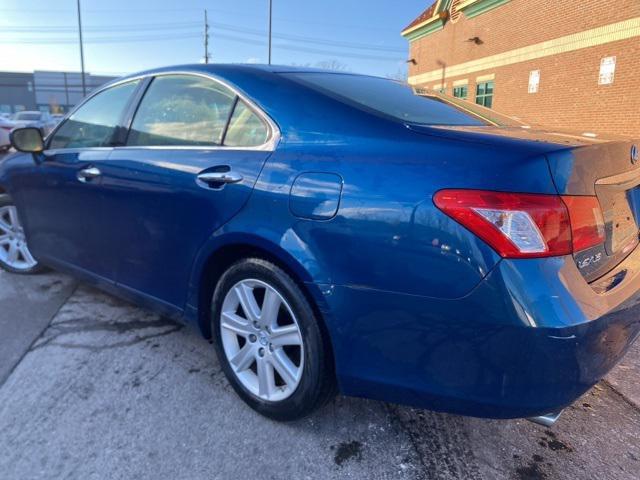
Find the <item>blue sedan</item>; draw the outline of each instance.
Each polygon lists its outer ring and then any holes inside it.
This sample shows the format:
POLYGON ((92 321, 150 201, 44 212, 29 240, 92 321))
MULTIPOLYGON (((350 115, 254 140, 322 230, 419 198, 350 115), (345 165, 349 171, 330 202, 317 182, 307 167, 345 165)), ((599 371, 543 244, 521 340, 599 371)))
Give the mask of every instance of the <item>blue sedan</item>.
POLYGON ((107 291, 193 325, 213 341, 222 368, 238 395, 256 411, 280 421, 306 416, 337 392, 465 415, 499 418, 532 417, 547 423, 605 375, 625 353, 640 332, 640 250, 638 240, 640 169, 636 144, 624 139, 610 140, 542 131, 469 103, 381 78, 290 67, 192 65, 150 71, 119 79, 89 96, 43 140, 39 129, 23 128, 11 132, 16 153, 0 163, 0 266, 14 273, 34 273, 46 266, 72 274, 107 291))

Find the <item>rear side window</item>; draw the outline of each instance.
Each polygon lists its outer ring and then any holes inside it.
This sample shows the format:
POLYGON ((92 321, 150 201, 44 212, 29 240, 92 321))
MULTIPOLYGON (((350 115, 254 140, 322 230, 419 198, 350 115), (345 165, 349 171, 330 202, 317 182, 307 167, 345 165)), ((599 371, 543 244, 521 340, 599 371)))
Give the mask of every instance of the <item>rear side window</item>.
POLYGON ((112 87, 97 94, 86 102, 63 123, 53 136, 47 148, 53 149, 74 148, 86 148, 110 146, 115 130, 119 125, 124 111, 132 94, 140 81, 134 81, 112 87))
POLYGON ((393 80, 359 75, 305 72, 285 74, 286 76, 340 100, 364 109, 408 123, 432 125, 465 125, 476 126, 485 125, 478 118, 436 98, 417 95, 410 86, 393 80))
POLYGON ((243 147, 250 147, 262 145, 267 141, 269 134, 269 130, 265 124, 243 101, 239 100, 235 108, 229 123, 228 129, 224 139, 224 146, 243 147))
POLYGON ((134 118, 127 144, 133 146, 197 146, 220 145, 230 115, 237 96, 229 89, 218 83, 206 78, 188 75, 168 75, 157 77, 153 80, 139 106, 134 118))

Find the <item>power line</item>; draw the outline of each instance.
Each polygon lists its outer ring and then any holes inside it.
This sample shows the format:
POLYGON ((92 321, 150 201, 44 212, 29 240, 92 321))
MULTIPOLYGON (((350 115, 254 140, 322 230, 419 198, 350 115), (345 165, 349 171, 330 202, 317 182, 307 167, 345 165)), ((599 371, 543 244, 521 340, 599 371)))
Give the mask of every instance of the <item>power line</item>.
MULTIPOLYGON (((369 44, 339 41, 289 34, 273 34, 274 38, 286 40, 297 41, 308 43, 315 43, 323 45, 377 51, 386 51, 396 53, 405 53, 407 49, 396 47, 374 46, 369 44)), ((264 36, 264 32, 254 29, 215 22, 211 22, 211 25, 220 29, 253 35, 264 36)))
MULTIPOLYGON (((398 60, 398 57, 392 57, 355 53, 316 49, 299 46, 283 44, 273 45, 279 49, 297 51, 301 52, 314 53, 360 59, 393 61, 398 60)), ((259 41, 231 35, 223 34, 217 34, 216 37, 253 45, 263 45, 264 43, 259 41)))
MULTIPOLYGON (((173 35, 169 37, 166 35, 129 36, 105 37, 90 37, 84 39, 84 43, 98 44, 99 43, 125 43, 141 41, 143 42, 150 41, 171 41, 194 38, 201 38, 201 33, 173 35)), ((38 45, 47 44, 72 44, 77 43, 77 39, 71 38, 52 37, 50 38, 26 39, 0 39, 0 43, 15 44, 34 44, 38 45)))
MULTIPOLYGON (((94 32, 102 32, 117 31, 122 33, 137 32, 150 32, 142 35, 92 36, 84 38, 84 43, 97 44, 105 44, 186 40, 201 36, 201 22, 182 22, 180 23, 156 23, 85 27, 80 30, 88 30, 94 32), (184 30, 185 31, 167 36, 166 31, 184 30), (158 30, 163 30, 163 35, 152 33, 158 30)), ((271 63, 272 38, 289 42, 305 43, 338 48, 390 54, 405 54, 407 49, 401 48, 342 41, 289 34, 273 34, 271 30, 272 6, 270 1, 268 33, 269 61, 271 63)), ((12 31, 17 34, 28 33, 30 38, 22 39, 18 38, 0 39, 0 43, 17 44, 69 44, 76 43, 76 37, 33 37, 33 35, 63 33, 73 30, 73 27, 59 26, 31 27, 23 26, 2 28, 6 31, 12 31)), ((360 59, 394 61, 395 57, 356 52, 335 51, 285 43, 278 43, 275 47, 286 50, 360 59)), ((205 10, 204 40, 205 64, 209 59, 209 29, 212 24, 216 29, 264 38, 264 31, 217 22, 208 23, 207 10, 205 10)), ((247 44, 264 45, 264 40, 249 39, 242 36, 220 33, 216 37, 247 44)), ((80 15, 78 0, 78 16, 80 15)), ((82 44, 82 31, 80 31, 81 40, 82 44)), ((81 44, 81 58, 83 53, 81 44)))
MULTIPOLYGON (((349 29, 350 30, 357 29, 369 32, 374 31, 382 31, 392 33, 397 33, 397 29, 393 28, 387 28, 369 25, 362 25, 337 23, 322 21, 315 21, 297 18, 288 18, 275 16, 274 21, 299 24, 319 25, 325 27, 349 29)), ((126 13, 144 13, 146 17, 153 13, 186 12, 201 12, 201 8, 196 7, 184 8, 155 8, 151 10, 143 8, 132 8, 126 7, 126 13)), ((231 15, 242 15, 243 17, 264 18, 262 15, 252 14, 244 10, 232 10, 208 7, 208 10, 231 15)), ((123 9, 110 9, 84 9, 85 13, 123 13, 123 9)), ((69 13, 72 11, 61 9, 45 9, 40 8, 29 13, 69 13)), ((0 12, 11 12, 24 13, 25 9, 0 8, 0 12)))
MULTIPOLYGON (((192 34, 176 35, 170 37, 163 35, 133 36, 125 37, 121 36, 117 37, 89 38, 84 40, 84 43, 96 44, 127 43, 155 41, 173 41, 184 39, 201 38, 202 33, 196 33, 192 34)), ((395 61, 399 57, 394 57, 378 55, 364 54, 359 53, 320 49, 279 43, 275 45, 278 49, 343 57, 359 59, 372 60, 395 61)), ((49 39, 18 40, 0 41, 5 43, 18 44, 69 44, 76 43, 76 39, 61 39, 51 38, 49 39)), ((243 37, 219 33, 215 37, 232 41, 255 45, 264 45, 264 41, 249 39, 243 37)))
MULTIPOLYGON (((84 26, 84 31, 94 31, 98 32, 103 31, 119 31, 161 30, 188 29, 200 28, 201 22, 179 22, 177 23, 159 23, 129 24, 84 26)), ((29 33, 56 33, 73 32, 76 27, 66 25, 26 26, 23 25, 19 26, 2 26, 2 32, 29 33)))
MULTIPOLYGON (((348 42, 290 34, 272 34, 272 38, 336 47, 379 52, 406 53, 406 48, 384 46, 353 42, 348 42)), ((115 30, 129 32, 162 30, 164 32, 175 30, 186 30, 199 31, 202 23, 194 22, 179 24, 162 24, 126 25, 95 27, 83 27, 83 31, 90 31, 94 32, 115 30)), ((264 31, 217 22, 205 22, 205 28, 208 34, 210 25, 222 30, 264 37, 264 31)), ((42 33, 54 33, 68 31, 63 29, 76 30, 71 27, 52 27, 60 30, 39 30, 34 27, 14 27, 29 29, 24 31, 10 30, 16 33, 27 33, 31 35, 42 33)), ((23 41, 25 43, 35 43, 46 40, 38 38, 30 38, 23 41)), ((105 42, 108 37, 96 38, 97 42, 105 42)), ((87 40, 95 41, 90 36, 87 40)), ((179 35, 189 34, 184 32, 179 35)), ((66 40, 64 37, 59 40, 66 40)), ((50 43, 47 38, 46 43, 50 43)))
MULTIPOLYGON (((364 50, 376 52, 401 53, 405 53, 406 49, 402 48, 381 46, 373 46, 368 44, 347 42, 287 34, 272 34, 273 38, 284 40, 359 50, 364 50)), ((192 33, 186 32, 174 35, 170 38, 165 35, 159 36, 125 36, 120 35, 116 37, 89 37, 85 38, 85 42, 90 43, 120 43, 130 41, 147 41, 167 39, 175 39, 193 38, 200 35, 195 29, 192 33)), ((9 39, 0 39, 0 42, 16 44, 17 43, 35 44, 44 43, 74 43, 76 39, 61 37, 46 37, 42 38, 35 38, 21 39, 17 38, 9 39)), ((206 27, 207 33, 209 29, 208 25, 214 26, 221 30, 246 34, 254 36, 264 37, 265 33, 261 31, 217 22, 210 22, 206 27)), ((136 31, 141 30, 152 30, 152 28, 137 28, 136 31)), ((29 31, 31 35, 38 32, 29 31)), ((83 31, 86 31, 87 27, 83 27, 83 31)), ((154 30, 159 28, 153 27, 154 30)))

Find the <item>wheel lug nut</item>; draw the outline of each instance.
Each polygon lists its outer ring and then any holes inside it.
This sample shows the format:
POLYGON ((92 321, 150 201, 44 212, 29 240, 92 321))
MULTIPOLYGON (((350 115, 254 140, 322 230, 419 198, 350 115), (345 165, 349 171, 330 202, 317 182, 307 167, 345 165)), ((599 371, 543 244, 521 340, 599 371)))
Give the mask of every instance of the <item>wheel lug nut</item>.
POLYGON ((250 335, 249 336, 249 340, 251 343, 255 343, 257 339, 256 335, 252 334, 250 335))
POLYGON ((269 344, 269 351, 272 352, 274 351, 273 345, 270 343, 269 344))
POLYGON ((264 348, 260 348, 258 352, 260 357, 263 357, 265 353, 265 352, 264 348))

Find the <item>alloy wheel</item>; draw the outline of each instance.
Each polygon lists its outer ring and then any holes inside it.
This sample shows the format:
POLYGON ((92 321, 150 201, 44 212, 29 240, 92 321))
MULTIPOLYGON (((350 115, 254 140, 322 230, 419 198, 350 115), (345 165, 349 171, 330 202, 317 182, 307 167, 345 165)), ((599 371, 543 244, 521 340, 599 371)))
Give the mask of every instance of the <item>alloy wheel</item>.
POLYGON ((37 263, 28 248, 23 228, 19 220, 17 211, 14 205, 0 207, 0 260, 14 270, 23 271, 29 270, 35 267, 37 263))
POLYGON ((224 299, 220 315, 220 329, 223 348, 231 369, 243 386, 250 392, 261 399, 274 402, 284 400, 295 392, 301 380, 304 364, 304 346, 301 331, 297 320, 292 310, 284 298, 274 287, 263 281, 252 279, 246 279, 235 284, 227 293, 224 299))

